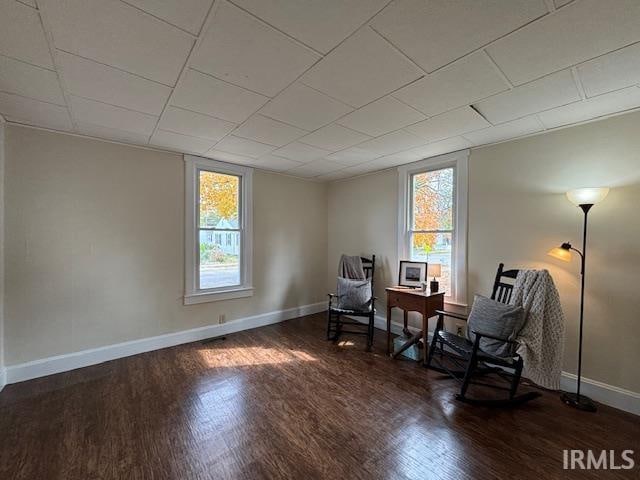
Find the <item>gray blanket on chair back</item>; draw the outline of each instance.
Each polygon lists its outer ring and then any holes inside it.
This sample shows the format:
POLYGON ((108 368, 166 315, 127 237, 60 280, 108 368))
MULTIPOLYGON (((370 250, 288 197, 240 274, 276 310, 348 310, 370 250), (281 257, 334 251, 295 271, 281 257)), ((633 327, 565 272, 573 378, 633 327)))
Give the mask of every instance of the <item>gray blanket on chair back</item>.
POLYGON ((366 278, 363 267, 361 257, 359 256, 349 256, 342 254, 340 260, 338 270, 338 276, 349 279, 363 280, 366 278))

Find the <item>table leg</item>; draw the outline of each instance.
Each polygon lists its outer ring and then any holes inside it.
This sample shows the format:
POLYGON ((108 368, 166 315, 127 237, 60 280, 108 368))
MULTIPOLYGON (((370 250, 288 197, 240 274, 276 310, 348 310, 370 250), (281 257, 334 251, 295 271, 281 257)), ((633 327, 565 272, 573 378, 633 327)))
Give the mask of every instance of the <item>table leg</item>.
POLYGON ((411 333, 408 328, 408 312, 407 310, 403 310, 403 325, 404 325, 403 329, 403 333, 405 336, 409 336, 412 334, 411 333))
POLYGON ((386 352, 388 356, 391 352, 391 313, 392 307, 389 305, 387 305, 387 348, 386 352))
POLYGON ((427 365, 429 347, 428 340, 428 317, 425 311, 422 316, 422 325, 423 327, 422 332, 423 344, 424 342, 423 349, 423 365, 427 365))

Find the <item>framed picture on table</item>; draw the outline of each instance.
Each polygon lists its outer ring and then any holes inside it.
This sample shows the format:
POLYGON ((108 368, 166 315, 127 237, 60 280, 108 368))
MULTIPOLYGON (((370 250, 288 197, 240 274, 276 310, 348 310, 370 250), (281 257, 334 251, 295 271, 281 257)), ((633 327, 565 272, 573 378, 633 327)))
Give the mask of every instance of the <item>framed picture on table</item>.
POLYGON ((398 286, 414 287, 416 288, 421 287, 423 282, 426 282, 427 274, 427 262, 422 262, 408 261, 400 260, 398 286))

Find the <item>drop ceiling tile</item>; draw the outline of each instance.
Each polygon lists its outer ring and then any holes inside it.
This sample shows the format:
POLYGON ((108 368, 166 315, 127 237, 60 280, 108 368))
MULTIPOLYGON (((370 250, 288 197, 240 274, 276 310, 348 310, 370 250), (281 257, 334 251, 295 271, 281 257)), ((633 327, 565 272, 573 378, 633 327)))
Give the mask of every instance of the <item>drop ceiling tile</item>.
POLYGON ((471 108, 466 106, 433 117, 422 122, 410 126, 405 129, 419 136, 428 142, 432 142, 445 139, 490 126, 490 124, 476 112, 471 108))
POLYGON ((211 140, 179 134, 158 129, 151 137, 150 144, 166 148, 180 152, 202 154, 208 151, 211 147, 213 143, 211 140))
POLYGON ((354 110, 352 108, 313 89, 299 83, 296 83, 290 86, 260 110, 261 114, 273 118, 309 131, 315 130, 354 110))
POLYGON ((636 0, 619 0, 612 2, 597 0, 584 0, 575 2, 503 39, 488 48, 489 53, 509 79, 515 84, 521 84, 625 46, 640 40, 640 3, 636 0))
POLYGON ((337 152, 327 156, 327 159, 346 165, 355 165, 370 161, 376 158, 380 157, 380 155, 376 153, 356 147, 353 147, 337 152))
POLYGON ((234 132, 234 135, 241 137, 276 146, 283 146, 299 138, 308 133, 306 130, 300 129, 258 114, 251 117, 234 132))
POLYGON ((66 105, 56 72, 38 67, 0 55, 0 91, 18 94, 30 98, 60 105, 66 105))
POLYGON ((222 120, 206 115, 175 107, 168 106, 165 111, 158 125, 158 128, 176 133, 209 139, 217 142, 234 129, 237 125, 234 123, 222 120))
POLYGON ((570 71, 564 70, 510 90, 481 101, 473 105, 493 124, 502 123, 534 113, 580 100, 580 96, 570 71))
POLYGON ((509 85, 498 72, 485 53, 481 51, 463 58, 444 68, 394 93, 393 96, 414 107, 429 116, 436 115, 474 102, 508 89, 509 85))
POLYGON ((277 147, 269 145, 251 140, 230 135, 223 139, 215 145, 215 149, 218 150, 245 156, 256 158, 266 154, 272 151, 277 147))
POLYGON ((303 165, 303 163, 269 154, 257 158, 260 163, 260 168, 277 171, 285 171, 303 165))
POLYGON ((466 134, 463 136, 474 145, 482 145, 506 140, 542 131, 543 128, 539 121, 533 116, 529 116, 498 125, 466 134))
POLYGON ((331 152, 298 142, 295 142, 272 152, 273 155, 279 156, 300 162, 309 162, 326 156, 331 152))
POLYGON ((305 1, 295 0, 235 0, 235 3, 279 29, 315 49, 326 54, 388 3, 388 0, 351 0, 346 2, 342 0, 305 1))
POLYGON ((597 58, 578 66, 577 70, 586 94, 589 97, 599 95, 604 93, 640 83, 640 42, 633 45, 597 58))
POLYGON ((396 99, 391 96, 386 96, 355 111, 338 120, 336 123, 364 133, 373 136, 379 136, 425 119, 427 117, 415 109, 396 99))
POLYGON ((422 146, 421 146, 402 153, 402 156, 408 161, 403 163, 420 160, 464 149, 472 146, 470 142, 461 136, 458 136, 435 142, 422 146))
POLYGON ((191 61, 192 68, 202 71, 239 86, 273 97, 298 77, 320 58, 318 54, 292 40, 281 33, 227 2, 222 2, 216 11, 213 23, 209 27, 191 61))
POLYGON ((307 178, 314 177, 322 174, 326 174, 333 171, 339 170, 344 168, 344 166, 328 160, 326 159, 319 159, 287 171, 290 174, 307 178))
POLYGON ((396 0, 372 21, 372 26, 429 73, 473 51, 547 13, 544 0, 509 0, 509 2, 486 0, 433 1, 415 0, 396 0))
POLYGON ((257 110, 269 100, 269 98, 216 79, 210 76, 195 71, 189 70, 175 90, 171 103, 176 106, 212 116, 235 123, 242 123, 257 110))
POLYGON ((397 89, 421 77, 423 73, 373 30, 365 27, 344 42, 303 75, 301 82, 354 107, 360 107, 397 89))
POLYGON ((35 0, 18 0, 19 2, 30 6, 34 8, 37 8, 37 4, 36 4, 35 0))
POLYGON ((12 94, 0 93, 0 113, 6 120, 59 130, 72 131, 73 127, 68 111, 66 107, 43 102, 12 94))
POLYGON ((208 11, 212 3, 212 0, 180 0, 179 2, 173 1, 143 0, 126 0, 126 2, 139 8, 178 27, 188 31, 195 35, 199 33, 208 11))
POLYGON ((325 174, 319 175, 314 179, 324 182, 330 182, 334 181, 348 178, 354 175, 352 172, 347 171, 347 169, 338 170, 325 174))
POLYGON ((204 156, 220 161, 248 166, 260 166, 262 162, 260 160, 253 158, 222 151, 213 148, 204 153, 204 156))
POLYGON ((568 105, 542 112, 538 114, 540 119, 547 128, 552 128, 593 119, 606 115, 640 107, 640 88, 634 86, 620 90, 584 100, 568 105))
POLYGON ((118 129, 149 135, 153 132, 158 119, 158 117, 91 100, 73 96, 70 96, 70 105, 73 116, 77 121, 111 128, 118 129))
POLYGON ((51 69, 54 68, 49 49, 39 17, 38 11, 13 0, 0 0, 0 53, 29 63, 51 69))
POLYGON ((56 55, 57 65, 67 91, 75 95, 154 115, 160 115, 165 104, 171 93, 171 88, 126 72, 57 50, 56 55))
POLYGON ((148 143, 149 135, 140 134, 123 130, 110 128, 102 126, 79 122, 77 124, 77 129, 79 133, 90 136, 127 143, 138 144, 144 145, 148 143))
POLYGON ((386 155, 409 149, 427 143, 425 140, 412 133, 402 130, 398 130, 398 131, 387 134, 358 145, 359 149, 365 150, 380 155, 386 155))
POLYGON ((554 0, 554 1, 556 8, 560 8, 565 5, 573 1, 574 0, 554 0))
POLYGON ((134 73, 143 77, 169 85, 174 85, 195 40, 190 35, 118 0, 41 0, 40 7, 43 9, 51 29, 55 46, 62 50, 134 73))
POLYGON ((299 141, 306 144, 327 150, 332 151, 342 150, 370 139, 371 137, 336 124, 331 124, 320 129, 300 139, 299 141))

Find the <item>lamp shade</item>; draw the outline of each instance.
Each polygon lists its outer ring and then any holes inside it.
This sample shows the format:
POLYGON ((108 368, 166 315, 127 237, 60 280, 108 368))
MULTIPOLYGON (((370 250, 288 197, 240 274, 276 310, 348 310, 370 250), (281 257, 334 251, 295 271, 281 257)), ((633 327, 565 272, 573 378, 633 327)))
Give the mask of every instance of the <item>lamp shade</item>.
POLYGON ((548 255, 565 262, 570 262, 572 257, 572 254, 570 250, 562 247, 557 247, 548 251, 548 255))
POLYGON ((592 205, 600 202, 606 197, 610 189, 606 187, 594 187, 590 188, 581 188, 572 190, 566 193, 568 199, 576 206, 585 205, 592 205))
POLYGON ((428 271, 427 276, 430 277, 441 277, 441 264, 429 264, 428 267, 428 271))

